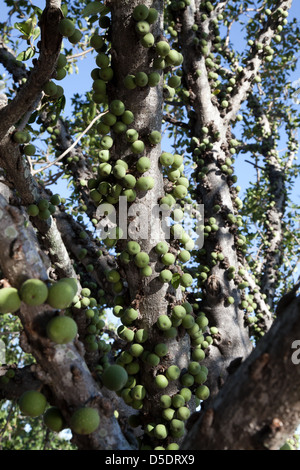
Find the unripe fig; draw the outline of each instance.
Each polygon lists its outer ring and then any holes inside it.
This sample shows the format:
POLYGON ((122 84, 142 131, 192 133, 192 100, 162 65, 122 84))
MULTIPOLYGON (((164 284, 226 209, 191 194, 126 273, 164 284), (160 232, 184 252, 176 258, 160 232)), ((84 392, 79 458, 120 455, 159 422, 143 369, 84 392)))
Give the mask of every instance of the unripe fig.
POLYGON ((74 23, 70 20, 66 18, 63 18, 60 22, 58 26, 59 31, 63 37, 69 37, 73 35, 75 31, 75 27, 74 23))
POLYGON ((27 279, 21 286, 19 292, 20 297, 22 301, 28 305, 36 306, 43 304, 47 300, 48 294, 48 289, 45 283, 38 279, 27 279))
POLYGON ((195 383, 199 384, 203 384, 207 379, 207 373, 202 370, 201 371, 201 367, 200 365, 200 370, 195 376, 195 383))
POLYGON ((171 153, 167 152, 163 152, 160 157, 160 163, 164 166, 171 166, 174 162, 174 157, 171 153))
POLYGON ((156 354, 160 357, 164 357, 168 352, 168 348, 166 344, 162 343, 160 343, 156 345, 154 349, 155 354, 156 354))
POLYGON ((138 343, 144 343, 148 338, 148 333, 146 329, 139 329, 135 332, 134 337, 135 341, 138 343))
POLYGON ((49 81, 44 85, 43 89, 44 93, 49 96, 55 96, 57 92, 57 86, 54 82, 50 81, 49 81))
POLYGON ((172 436, 177 437, 181 436, 184 431, 184 425, 183 421, 177 419, 173 419, 170 423, 170 429, 172 436))
POLYGON ((167 408, 162 411, 162 416, 165 420, 170 421, 174 418, 175 414, 175 409, 171 408, 167 408))
POLYGON ((169 246, 168 245, 165 241, 161 241, 163 242, 158 242, 155 247, 155 251, 160 255, 166 254, 168 251, 169 246))
POLYGON ((146 360, 147 364, 148 364, 152 367, 156 367, 160 362, 160 360, 159 356, 153 353, 149 353, 147 356, 146 360))
POLYGON ((173 275, 171 271, 166 269, 160 272, 159 279, 163 282, 170 282, 172 279, 173 275))
POLYGON ((131 322, 135 321, 138 317, 138 311, 135 309, 131 307, 130 307, 126 309, 125 308, 124 315, 122 317, 122 322, 124 318, 125 318, 131 322))
POLYGON ((144 348, 141 344, 135 343, 133 344, 132 344, 129 351, 133 357, 140 357, 144 350, 144 348))
POLYGON ((124 166, 119 165, 115 165, 113 169, 113 174, 115 178, 120 179, 124 178, 126 174, 126 168, 125 170, 124 166))
MULTIPOLYGON (((183 164, 183 156, 178 154, 174 154, 174 161, 172 165, 172 169, 180 169, 183 164)), ((188 187, 189 183, 187 178, 181 177, 180 178, 181 182, 177 182, 180 184, 182 184, 186 187, 188 187)))
POLYGON ((22 394, 18 402, 21 411, 23 415, 31 417, 35 417, 39 416, 44 413, 47 403, 46 397, 41 393, 35 390, 28 390, 22 394))
POLYGON ((119 100, 113 100, 110 104, 109 108, 112 113, 117 116, 121 116, 125 111, 125 106, 123 102, 119 100))
POLYGON ((73 432, 80 435, 85 435, 89 434, 93 432, 98 428, 100 423, 100 419, 98 411, 94 408, 88 407, 81 407, 75 411, 71 417, 70 422, 70 427, 73 432))
POLYGON ((137 267, 142 268, 148 265, 149 261, 150 261, 149 256, 147 253, 143 252, 140 252, 135 255, 134 261, 137 267))
POLYGON ((181 250, 178 255, 178 259, 182 262, 185 263, 189 261, 191 256, 188 250, 181 250))
POLYGON ((127 125, 131 125, 134 120, 134 114, 129 110, 125 110, 122 116, 121 117, 122 122, 127 125))
POLYGON ((138 132, 134 129, 128 129, 126 132, 126 138, 128 142, 132 143, 138 140, 138 132))
POLYGON ((194 379, 193 375, 189 374, 190 373, 186 373, 182 375, 180 379, 181 383, 184 387, 191 387, 194 383, 194 379))
POLYGON ((150 8, 146 19, 149 24, 154 24, 158 17, 158 11, 154 8, 150 8))
POLYGON ((210 392, 209 388, 205 385, 200 385, 200 386, 196 388, 195 393, 196 397, 200 399, 200 400, 204 400, 208 398, 210 394, 210 392))
POLYGON ((166 426, 162 424, 157 424, 159 425, 156 425, 153 432, 154 432, 154 436, 158 439, 165 439, 168 435, 168 434, 166 426))
POLYGON ((105 81, 109 81, 112 80, 114 74, 113 69, 109 66, 110 67, 106 67, 99 70, 99 77, 105 81))
POLYGON ((196 375, 201 371, 201 367, 199 363, 195 361, 191 361, 188 365, 188 373, 189 373, 195 376, 196 375))
POLYGON ((2 314, 9 313, 13 313, 19 310, 21 304, 21 300, 19 296, 18 291, 16 288, 10 287, 5 287, 1 289, 0 290, 0 313, 2 314))
POLYGON ((174 408, 178 408, 185 405, 185 401, 184 397, 180 394, 176 394, 172 396, 172 405, 174 408))
POLYGON ((202 361, 205 357, 205 353, 202 348, 197 348, 193 350, 192 355, 192 359, 198 361, 202 361))
POLYGON ((188 192, 186 187, 182 185, 176 185, 173 190, 173 194, 175 198, 180 199, 184 199, 182 198, 186 197, 188 192))
POLYGON ((150 32, 150 26, 148 22, 144 20, 140 21, 138 21, 135 26, 135 29, 138 34, 138 35, 143 36, 150 32))
POLYGON ((135 255, 141 251, 140 244, 139 246, 138 242, 133 241, 129 241, 127 244, 127 252, 131 255, 135 255))
POLYGON ((148 16, 149 14, 149 10, 147 6, 143 4, 140 4, 134 8, 132 15, 134 20, 137 21, 141 21, 145 20, 148 16))
POLYGON ((155 378, 155 384, 158 388, 163 389, 167 387, 169 383, 167 378, 163 375, 162 374, 158 374, 155 378))
POLYGON ((184 273, 181 277, 180 282, 183 287, 187 287, 191 286, 193 282, 193 278, 192 277, 189 273, 184 273))
POLYGON ((144 142, 141 140, 138 139, 133 142, 132 142, 131 146, 131 150, 134 154, 138 154, 144 152, 145 146, 144 142))
POLYGON ((38 215, 41 220, 47 220, 51 215, 51 214, 49 209, 44 209, 46 210, 41 210, 38 215))
POLYGON ((135 76, 131 74, 129 74, 124 78, 123 82, 126 89, 131 90, 135 89, 137 86, 136 82, 135 81, 135 76))
POLYGON ((38 215, 39 213, 39 209, 37 205, 36 204, 32 204, 27 207, 27 212, 29 216, 33 216, 34 217, 38 215))
POLYGON ((80 30, 75 28, 75 29, 74 33, 70 36, 68 36, 68 40, 73 44, 77 44, 79 42, 83 35, 81 31, 80 30))
POLYGON ((186 315, 186 311, 184 307, 180 305, 177 305, 173 307, 172 312, 172 316, 173 316, 178 319, 183 319, 186 315))
POLYGON ((183 396, 185 401, 185 403, 187 403, 191 400, 192 396, 192 393, 190 389, 185 387, 184 387, 180 390, 179 394, 183 396))
POLYGON ((169 170, 167 175, 169 180, 173 182, 175 182, 180 178, 181 174, 179 169, 172 169, 170 170, 169 170))
POLYGON ((166 62, 171 65, 176 66, 181 65, 183 58, 181 54, 177 51, 173 49, 170 51, 165 58, 166 62))
POLYGON ((161 260, 164 265, 169 266, 174 264, 175 262, 175 256, 171 253, 166 253, 162 256, 161 260))
POLYGON ((170 365, 166 371, 166 377, 170 380, 177 380, 179 377, 181 372, 178 366, 176 365, 170 365))
POLYGON ((62 414, 58 408, 53 406, 53 407, 48 408, 45 412, 43 416, 43 420, 45 424, 48 428, 54 432, 58 432, 57 433, 61 431, 65 428, 66 424, 62 414))
POLYGON ((166 448, 166 450, 179 450, 180 447, 179 446, 177 443, 170 443, 166 448))
POLYGON ((63 281, 59 281, 49 287, 48 292, 47 303, 52 307, 58 309, 64 309, 70 306, 74 296, 74 291, 68 282, 63 281))
POLYGON ((117 121, 112 128, 114 132, 114 133, 119 134, 124 133, 127 129, 127 125, 126 125, 122 122, 121 121, 117 121))
POLYGON ((122 195, 126 197, 128 202, 133 202, 136 198, 136 191, 132 189, 127 189, 122 192, 122 195))
POLYGON ((136 185, 136 189, 142 191, 147 191, 153 188, 155 183, 154 179, 150 176, 143 176, 145 177, 140 177, 137 181, 136 185))
POLYGON ((63 69, 67 64, 67 59, 65 55, 61 53, 60 53, 56 64, 56 68, 59 69, 63 69))
POLYGON ((170 48, 169 44, 165 41, 159 41, 156 45, 156 52, 158 55, 162 57, 166 57, 169 53, 171 48, 170 48))
MULTIPOLYGON (((132 362, 126 365, 126 370, 129 375, 134 375, 138 373, 140 369, 140 366, 138 361, 132 361, 132 362)), ((139 409, 141 407, 139 407, 135 409, 139 409)))
MULTIPOLYGON (((108 16, 101 16, 98 23, 101 28, 106 29, 110 27, 110 18, 108 16)), ((101 14, 103 15, 103 13, 101 14)))
POLYGON ((161 395, 160 398, 160 406, 164 409, 170 408, 171 404, 172 401, 170 396, 168 395, 161 395))
POLYGON ((164 314, 159 316, 156 323, 158 328, 163 331, 167 330, 172 327, 172 323, 170 319, 167 315, 164 314))
POLYGON ((136 167, 138 172, 143 173, 149 170, 150 169, 151 163, 150 159, 147 157, 140 157, 138 161, 137 162, 136 167))
POLYGON ((61 202, 61 198, 59 194, 53 194, 50 199, 50 203, 56 206, 60 204, 61 202))
POLYGON ((148 76, 148 84, 150 87, 154 87, 157 86, 160 80, 160 74, 157 72, 151 72, 148 76))
POLYGON ((144 87, 147 86, 148 82, 148 75, 144 72, 140 71, 136 73, 135 77, 135 81, 136 85, 140 87, 144 87))
POLYGON ((51 319, 47 324, 46 329, 47 337, 52 341, 57 344, 65 344, 73 341, 77 334, 77 325, 75 321, 71 317, 65 316, 56 316, 51 319))
POLYGON ((114 283, 118 282, 120 279, 120 275, 118 271, 114 269, 107 272, 106 277, 109 282, 114 283))
POLYGON ((101 139, 100 144, 103 150, 109 150, 113 145, 113 139, 109 136, 105 136, 101 139))
POLYGON ((103 37, 97 34, 93 34, 90 38, 90 46, 94 48, 99 50, 102 49, 103 45, 104 45, 104 41, 103 37))
POLYGON ((195 323, 195 320, 193 316, 189 314, 187 314, 182 320, 182 326, 187 329, 192 328, 195 323))
POLYGON ((149 140, 151 144, 156 145, 160 143, 162 138, 161 133, 159 131, 155 131, 155 130, 151 132, 149 136, 149 140))
POLYGON ((117 391, 122 389, 125 385, 128 379, 128 374, 126 370, 121 366, 116 364, 112 365, 111 365, 105 369, 101 377, 101 378, 103 382, 104 386, 110 390, 117 391))
POLYGON ((32 156, 35 155, 36 151, 36 147, 32 144, 27 144, 24 148, 24 154, 28 156, 32 156))
POLYGON ((128 342, 132 342, 134 338, 134 331, 127 327, 123 325, 121 325, 118 329, 118 335, 123 339, 128 342))
POLYGON ((151 267, 152 266, 146 266, 142 268, 141 268, 140 272, 143 277, 150 277, 152 275, 153 271, 151 267))
POLYGON ((181 84, 181 77, 177 76, 178 75, 174 75, 170 77, 168 81, 168 86, 175 89, 176 88, 178 88, 181 84))
POLYGON ((142 400, 145 398, 146 394, 146 390, 144 386, 142 385, 137 385, 132 388, 130 393, 131 397, 135 400, 142 400))

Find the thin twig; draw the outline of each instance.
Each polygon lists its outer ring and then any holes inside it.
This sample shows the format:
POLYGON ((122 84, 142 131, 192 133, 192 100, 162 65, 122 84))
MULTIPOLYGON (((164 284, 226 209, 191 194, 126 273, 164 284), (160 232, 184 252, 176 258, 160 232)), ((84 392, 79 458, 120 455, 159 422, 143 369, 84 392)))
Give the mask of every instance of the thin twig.
POLYGON ((79 53, 73 55, 67 56, 67 60, 70 60, 84 55, 94 50, 94 48, 90 48, 85 51, 83 51, 79 53))
POLYGON ((33 171, 33 176, 47 169, 61 160, 74 148, 81 139, 89 130, 99 118, 108 113, 108 111, 103 112, 105 113, 101 113, 96 116, 87 127, 79 136, 68 149, 67 149, 56 159, 42 168, 38 170, 33 171))

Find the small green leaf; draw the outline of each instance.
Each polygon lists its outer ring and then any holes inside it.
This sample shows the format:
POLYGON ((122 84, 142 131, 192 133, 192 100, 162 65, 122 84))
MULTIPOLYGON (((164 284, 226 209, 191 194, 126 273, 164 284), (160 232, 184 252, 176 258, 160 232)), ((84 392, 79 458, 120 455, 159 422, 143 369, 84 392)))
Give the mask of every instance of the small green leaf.
POLYGON ((33 32, 33 39, 36 40, 40 35, 40 28, 38 27, 36 27, 33 32))
POLYGON ((82 16, 85 17, 97 14, 97 13, 101 13, 102 9, 103 11, 104 6, 98 2, 91 2, 86 5, 82 12, 82 16))
POLYGON ((171 283, 174 288, 177 289, 179 287, 180 283, 180 281, 181 277, 179 273, 174 273, 172 277, 171 283))
POLYGON ((20 61, 26 61, 30 59, 34 56, 35 52, 35 50, 31 47, 30 47, 25 51, 21 52, 17 57, 16 59, 20 61))

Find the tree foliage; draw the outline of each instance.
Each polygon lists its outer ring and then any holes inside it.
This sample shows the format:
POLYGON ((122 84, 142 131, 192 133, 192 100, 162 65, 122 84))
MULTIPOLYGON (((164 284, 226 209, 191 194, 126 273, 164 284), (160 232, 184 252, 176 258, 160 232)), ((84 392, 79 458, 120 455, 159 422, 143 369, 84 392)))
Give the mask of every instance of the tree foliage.
POLYGON ((299 26, 290 13, 293 0, 209 0, 94 0, 48 0, 39 3, 5 0, 8 20, 1 24, 0 59, 2 66, 0 105, 0 307, 1 343, 5 348, 5 360, 1 367, 1 449, 81 449, 92 450, 265 449, 294 448, 299 444, 291 438, 300 420, 297 391, 300 380, 298 362, 290 358, 300 333, 297 273, 299 257, 299 208, 294 193, 299 170, 297 163, 299 112, 293 76, 297 69, 299 50, 299 26), (82 91, 77 72, 88 66, 90 80, 82 91), (248 185, 239 186, 239 178, 249 169, 254 175, 248 185), (70 95, 67 84, 70 78, 78 91, 70 95))

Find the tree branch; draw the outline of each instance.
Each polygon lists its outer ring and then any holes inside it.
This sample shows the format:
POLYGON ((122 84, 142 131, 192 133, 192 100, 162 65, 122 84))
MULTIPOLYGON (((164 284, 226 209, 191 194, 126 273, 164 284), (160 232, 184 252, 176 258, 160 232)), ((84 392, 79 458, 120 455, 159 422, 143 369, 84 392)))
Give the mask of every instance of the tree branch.
POLYGON ((21 119, 40 93, 44 85, 52 76, 60 51, 62 37, 58 29, 58 25, 63 16, 60 7, 60 0, 47 0, 45 9, 42 14, 40 22, 41 34, 41 40, 40 55, 36 64, 26 82, 19 90, 14 99, 8 103, 5 107, 0 110, 0 141, 4 137, 12 126, 21 119))

